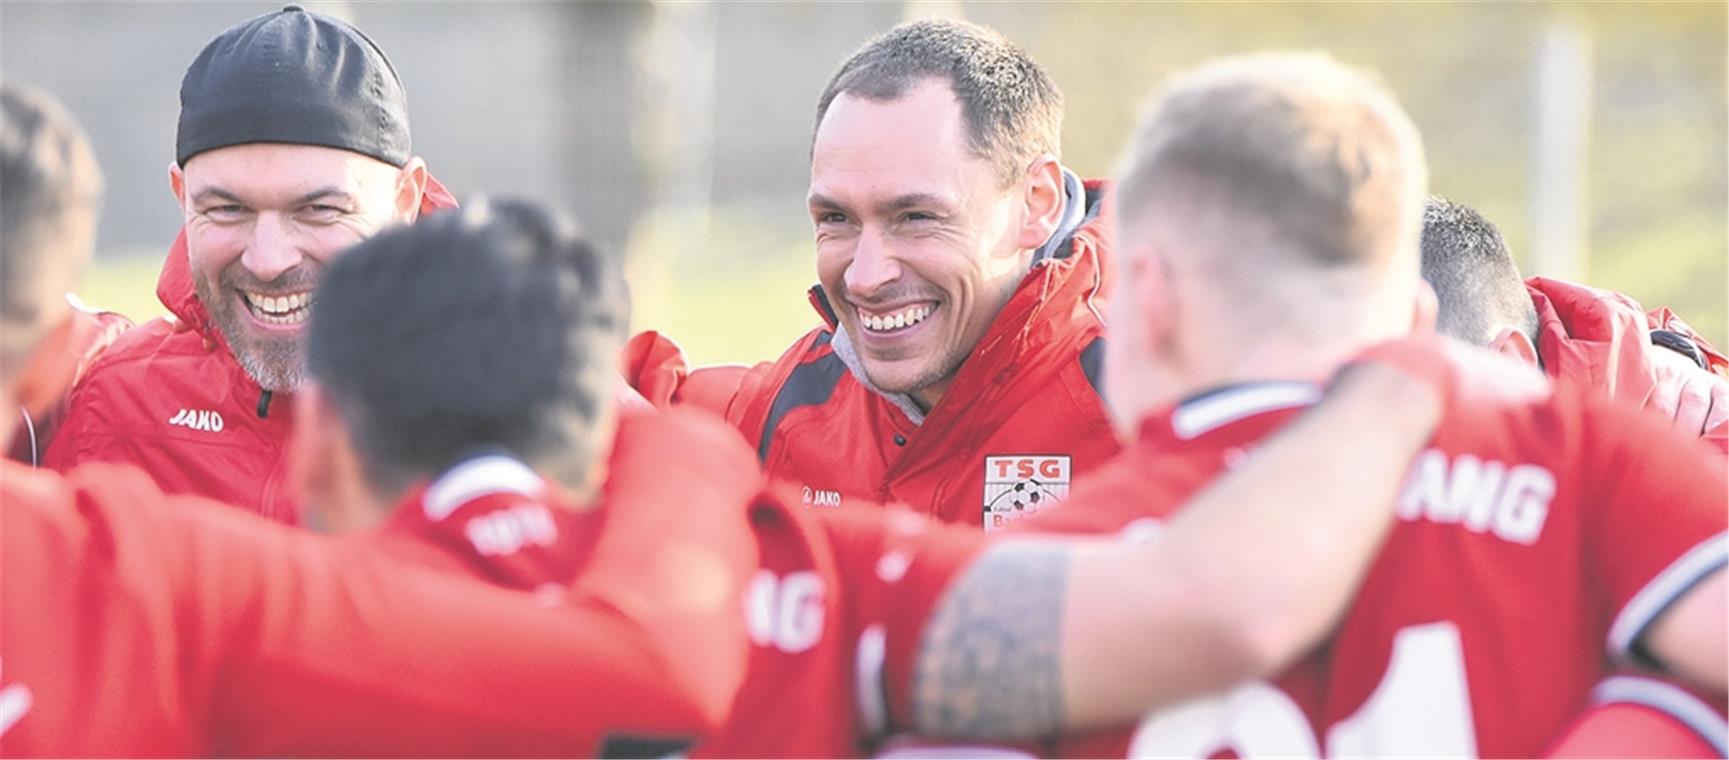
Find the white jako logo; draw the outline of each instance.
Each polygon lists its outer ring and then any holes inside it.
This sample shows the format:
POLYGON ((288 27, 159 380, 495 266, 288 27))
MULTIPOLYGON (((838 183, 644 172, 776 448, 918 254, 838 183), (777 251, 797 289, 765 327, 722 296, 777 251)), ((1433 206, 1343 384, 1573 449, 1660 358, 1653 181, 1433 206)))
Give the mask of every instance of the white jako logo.
POLYGON ((814 490, 808 485, 803 487, 801 495, 803 505, 808 507, 812 506, 833 507, 840 506, 842 497, 838 491, 832 490, 814 490))
POLYGON ((224 421, 221 415, 216 411, 187 409, 183 408, 169 420, 168 424, 181 426, 191 429, 212 432, 221 432, 224 428, 224 421))

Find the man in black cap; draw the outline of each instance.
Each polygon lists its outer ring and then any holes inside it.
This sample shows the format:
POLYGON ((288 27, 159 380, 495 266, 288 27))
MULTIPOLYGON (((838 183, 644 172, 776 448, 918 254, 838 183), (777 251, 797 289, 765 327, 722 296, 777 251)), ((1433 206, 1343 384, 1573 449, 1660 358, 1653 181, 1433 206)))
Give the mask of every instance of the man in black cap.
POLYGON ((70 398, 66 421, 47 452, 45 465, 63 471, 88 460, 132 463, 146 470, 166 491, 207 496, 292 524, 299 522, 299 505, 287 486, 286 452, 293 415, 280 396, 294 391, 304 377, 304 330, 315 284, 333 256, 382 229, 455 204, 412 151, 403 83, 382 50, 364 34, 341 21, 291 5, 230 28, 211 41, 191 64, 183 80, 175 159, 169 170, 170 187, 184 214, 183 230, 168 254, 156 291, 173 316, 149 322, 117 341, 83 377, 70 398))

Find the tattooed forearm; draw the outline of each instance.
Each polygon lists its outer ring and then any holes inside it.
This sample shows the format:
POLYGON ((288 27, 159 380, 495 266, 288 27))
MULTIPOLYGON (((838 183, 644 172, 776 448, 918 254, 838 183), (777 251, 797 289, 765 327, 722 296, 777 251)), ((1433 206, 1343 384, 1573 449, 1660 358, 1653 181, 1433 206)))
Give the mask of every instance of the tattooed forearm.
POLYGON ((974 739, 1027 737, 1047 734, 1061 727, 1064 712, 1060 649, 1069 551, 1048 545, 1005 543, 988 550, 948 591, 924 633, 914 671, 913 704, 918 730, 939 736, 974 739))

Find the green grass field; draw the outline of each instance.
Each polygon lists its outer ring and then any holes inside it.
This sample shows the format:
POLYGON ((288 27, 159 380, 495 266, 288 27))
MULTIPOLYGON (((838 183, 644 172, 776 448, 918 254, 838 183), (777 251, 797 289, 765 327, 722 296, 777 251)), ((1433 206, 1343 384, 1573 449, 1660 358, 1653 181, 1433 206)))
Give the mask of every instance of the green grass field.
POLYGON ((154 288, 157 274, 162 262, 160 258, 140 255, 100 258, 86 271, 77 293, 85 302, 93 307, 119 312, 139 322, 164 314, 166 310, 156 298, 154 288))

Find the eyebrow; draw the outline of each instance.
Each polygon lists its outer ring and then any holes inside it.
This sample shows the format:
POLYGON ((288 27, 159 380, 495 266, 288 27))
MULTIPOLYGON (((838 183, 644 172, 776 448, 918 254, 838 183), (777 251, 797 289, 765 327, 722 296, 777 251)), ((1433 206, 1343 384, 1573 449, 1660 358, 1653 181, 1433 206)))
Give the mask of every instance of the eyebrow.
MULTIPOLYGON (((332 199, 343 201, 352 201, 352 196, 337 186, 324 186, 297 197, 290 204, 296 208, 319 200, 332 199)), ((231 192, 219 187, 210 187, 201 190, 193 196, 193 204, 200 205, 216 200, 246 206, 253 205, 231 192)))
POLYGON ((246 205, 244 201, 236 195, 221 188, 214 187, 203 189, 196 193, 192 199, 195 205, 203 205, 213 200, 220 200, 241 205, 246 205))
MULTIPOLYGON (((945 197, 933 193, 923 192, 915 192, 901 195, 878 204, 874 207, 879 213, 887 214, 913 207, 924 206, 937 206, 946 208, 949 204, 945 197)), ((813 193, 808 196, 808 205, 813 208, 845 209, 845 205, 819 193, 813 193)))
POLYGON ((924 192, 915 192, 901 195, 877 205, 878 212, 886 214, 918 206, 937 206, 946 208, 949 204, 946 198, 932 193, 924 192))
POLYGON ((350 202, 352 198, 347 192, 336 186, 325 186, 302 195, 294 201, 293 206, 302 206, 320 200, 331 199, 350 202))
POLYGON ((807 199, 807 206, 814 208, 822 208, 839 209, 843 208, 842 204, 820 193, 812 192, 807 199))

